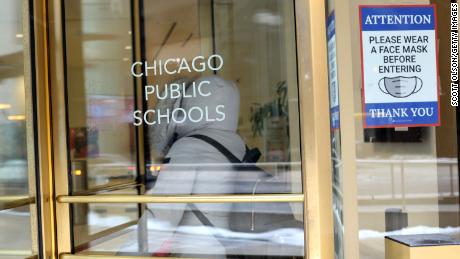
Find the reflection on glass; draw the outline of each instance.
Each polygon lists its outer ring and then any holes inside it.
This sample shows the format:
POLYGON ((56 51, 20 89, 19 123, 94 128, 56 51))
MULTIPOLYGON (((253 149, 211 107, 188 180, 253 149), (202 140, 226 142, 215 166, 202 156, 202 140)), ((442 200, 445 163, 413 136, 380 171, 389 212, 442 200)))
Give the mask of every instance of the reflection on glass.
MULTIPOLYGON (((297 77, 295 43, 294 8, 292 0, 243 0, 229 1, 183 0, 167 1, 159 0, 141 1, 142 8, 140 45, 142 60, 132 60, 130 5, 131 1, 79 0, 65 0, 68 108, 69 112, 69 143, 73 193, 133 180, 136 172, 135 161, 134 124, 145 129, 147 169, 146 194, 158 195, 302 193, 301 175, 297 77), (147 108, 134 111, 133 80, 130 72, 142 79, 144 90, 143 96, 147 108)), ((142 254, 169 254, 223 257, 227 255, 304 256, 303 208, 301 203, 257 203, 238 204, 224 203, 220 204, 160 204, 113 206, 86 204, 73 206, 74 247, 77 252, 102 251, 142 254), (136 226, 129 226, 131 221, 141 218, 136 226)))
MULTIPOLYGON (((267 192, 301 193, 300 148, 295 41, 294 11, 293 2, 288 0, 252 1, 194 1, 182 0, 172 3, 158 0, 144 2, 145 51, 143 68, 146 60, 150 67, 157 65, 156 70, 150 69, 148 77, 143 69, 147 83, 146 93, 149 110, 140 116, 139 123, 148 124, 150 146, 147 169, 147 181, 156 180, 158 172, 166 157, 174 163, 178 162, 168 152, 182 151, 174 155, 183 156, 187 153, 206 156, 207 151, 216 149, 202 141, 182 138, 189 135, 200 134, 213 138, 241 160, 245 154, 245 145, 259 150, 261 158, 246 162, 254 163, 269 175, 277 176, 276 181, 283 182, 285 187, 267 192), (195 96, 195 86, 205 83, 205 95, 195 96), (168 62, 172 58, 186 61, 193 67, 189 71, 183 68, 181 60, 176 63, 168 62), (173 85, 185 89, 180 97, 175 97, 172 91, 173 85), (164 66, 172 73, 160 73, 161 62, 169 64, 164 66), (185 111, 183 121, 180 108, 185 111), (203 59, 197 57, 204 57, 204 66, 199 61, 203 59)), ((233 167, 229 165, 207 177, 207 190, 211 190, 218 179, 225 179, 229 173, 234 177, 259 177, 253 173, 232 173, 233 167)), ((188 158, 192 164, 229 163, 228 159, 214 152, 219 159, 203 159, 199 155, 188 158)), ((222 188, 219 193, 233 193, 233 190, 222 188)), ((178 188, 168 188, 171 193, 178 188)))
POLYGON ((9 258, 24 258, 37 253, 37 251, 32 248, 36 233, 33 233, 31 227, 31 214, 30 209, 35 208, 35 206, 27 206, 19 207, 13 209, 3 210, 0 211, 0 230, 1 228, 0 237, 0 258, 5 258, 2 256, 6 256, 9 258))
POLYGON ((20 2, 11 0, 5 2, 5 8, 2 8, 1 14, 0 25, 2 32, 0 39, 1 44, 0 49, 0 145, 0 189, 0 195, 28 194, 27 144, 26 146, 25 99, 23 49, 22 6, 20 2))
MULTIPOLYGON (((147 181, 147 194, 157 195, 234 194, 301 193, 300 148, 293 2, 277 0, 267 1, 189 1, 183 0, 171 2, 156 0, 144 2, 145 51, 143 64, 138 65, 147 83, 144 94, 149 108, 136 118, 136 123, 147 126, 150 145, 147 181)), ((303 237, 301 204, 276 204, 271 206, 223 204, 169 205, 149 204, 146 209, 154 219, 147 224, 157 227, 158 231, 149 232, 148 252, 162 254, 208 256, 239 255, 243 253, 267 256, 287 255, 292 256, 302 256, 303 237), (253 240, 268 238, 283 233, 291 234, 291 227, 302 239, 295 239, 297 246, 290 252, 290 244, 274 245, 238 240, 239 238, 253 240)))
MULTIPOLYGON (((73 204, 73 226, 74 248, 76 252, 80 252, 99 243, 98 239, 103 237, 107 239, 121 233, 125 233, 129 227, 137 224, 138 222, 140 207, 136 204, 73 204)), ((137 195, 137 189, 131 188, 127 188, 126 190, 114 191, 106 193, 101 193, 101 195, 108 194, 116 194, 137 195)))
MULTIPOLYGON (((239 258, 255 256, 267 256, 268 258, 303 257, 304 253, 304 239, 303 222, 294 220, 286 221, 286 214, 290 214, 290 209, 293 204, 283 203, 249 203, 245 204, 194 204, 149 204, 138 224, 127 228, 99 240, 94 240, 94 245, 84 252, 114 252, 118 255, 135 255, 193 257, 209 257, 218 258, 228 256, 232 258, 239 258), (204 225, 195 215, 194 210, 206 211, 205 215, 222 215, 225 207, 233 207, 235 214, 230 222, 224 225, 216 226, 204 225), (183 214, 180 226, 171 225, 171 221, 161 217, 163 213, 168 215, 183 214), (241 222, 249 222, 253 215, 254 231, 245 231, 246 227, 241 222)), ((107 226, 118 225, 118 216, 106 217, 104 223, 107 226)), ((295 216, 301 217, 301 213, 295 216)))
MULTIPOLYGON (((136 182, 136 147, 132 113, 134 109, 134 89, 132 76, 129 74, 133 51, 130 6, 131 1, 67 0, 63 2, 65 11, 65 25, 67 68, 67 96, 69 127, 68 131, 72 193, 106 194, 107 188, 113 188, 121 184, 125 185, 125 190, 108 192, 112 194, 138 194, 136 182)), ((72 208, 73 245, 76 252, 81 251, 97 244, 97 239, 103 237, 110 238, 111 234, 136 224, 139 217, 139 206, 135 204, 74 204, 72 208)))
POLYGON ((67 84, 69 127, 69 149, 71 161, 72 192, 90 189, 98 186, 111 185, 135 180, 136 167, 135 162, 135 138, 131 115, 134 108, 133 81, 129 73, 132 54, 131 38, 130 1, 66 0, 64 2, 66 18, 65 28, 66 30, 67 84))

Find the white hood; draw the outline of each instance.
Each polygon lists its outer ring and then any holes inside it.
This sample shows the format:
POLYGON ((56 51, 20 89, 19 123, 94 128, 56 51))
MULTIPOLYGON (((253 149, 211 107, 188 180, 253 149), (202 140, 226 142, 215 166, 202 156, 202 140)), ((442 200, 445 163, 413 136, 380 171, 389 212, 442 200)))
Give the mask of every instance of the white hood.
MULTIPOLYGON (((171 140, 174 138, 174 134, 176 129, 176 125, 171 121, 171 123, 156 124, 149 129, 149 134, 151 143, 151 149, 157 151, 161 155, 165 155, 168 151, 171 140)), ((181 98, 174 99, 169 97, 162 99, 158 99, 158 101, 155 108, 158 110, 164 111, 168 109, 173 110, 180 107, 181 102, 181 98)), ((192 82, 186 79, 180 79, 174 82, 179 84, 184 83, 188 85, 192 82)))
MULTIPOLYGON (((183 98, 181 107, 188 111, 194 107, 198 107, 205 111, 206 107, 208 111, 208 117, 212 119, 217 118, 220 116, 217 111, 217 107, 220 105, 224 107, 220 111, 225 114, 225 119, 220 121, 216 120, 212 121, 208 121, 204 119, 198 122, 192 122, 187 119, 184 123, 176 125, 176 132, 180 138, 181 137, 188 135, 193 131, 207 129, 213 129, 234 132, 238 129, 239 108, 240 104, 239 95, 239 91, 234 83, 217 76, 207 76, 199 79, 195 81, 197 85, 204 81, 208 81, 210 84, 203 84, 200 90, 210 96, 197 95, 195 98, 183 98)), ((190 94, 193 89, 189 88, 186 93, 190 94)))
MULTIPOLYGON (((180 138, 198 130, 204 130, 209 129, 220 130, 228 132, 236 132, 238 127, 239 109, 240 104, 239 91, 235 84, 218 76, 209 76, 195 80, 195 85, 199 85, 202 81, 208 81, 210 84, 202 84, 201 88, 201 92, 206 93, 206 97, 198 94, 194 97, 172 99, 168 98, 159 101, 156 108, 159 109, 168 109, 182 108, 187 112, 192 108, 198 107, 203 111, 207 110, 207 116, 210 120, 205 119, 195 122, 187 119, 182 123, 177 124, 172 120, 167 124, 155 124, 150 132, 150 138, 152 142, 152 148, 155 148, 161 155, 165 155, 168 150, 175 132, 179 138, 180 138), (225 119, 219 121, 214 118, 222 118, 222 113, 225 114, 225 119)), ((185 94, 187 96, 192 95, 193 87, 188 87, 185 94)))

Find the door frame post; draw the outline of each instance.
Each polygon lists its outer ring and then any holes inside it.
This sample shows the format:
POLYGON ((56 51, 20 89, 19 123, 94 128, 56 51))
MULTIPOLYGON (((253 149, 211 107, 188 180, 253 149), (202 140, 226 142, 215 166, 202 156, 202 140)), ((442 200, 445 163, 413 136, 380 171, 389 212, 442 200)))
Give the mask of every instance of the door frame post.
POLYGON ((303 190, 305 197, 304 208, 305 236, 305 256, 309 259, 334 259, 334 242, 332 208, 332 182, 329 107, 326 28, 326 16, 325 1, 300 0, 295 2, 297 37, 298 65, 299 95, 300 108, 303 175, 303 190))

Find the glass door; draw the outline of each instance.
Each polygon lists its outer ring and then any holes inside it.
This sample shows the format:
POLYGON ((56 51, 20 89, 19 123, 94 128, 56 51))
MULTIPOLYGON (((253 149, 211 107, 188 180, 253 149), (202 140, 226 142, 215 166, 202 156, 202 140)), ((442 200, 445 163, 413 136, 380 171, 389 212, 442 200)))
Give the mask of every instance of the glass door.
MULTIPOLYGON (((304 153, 305 139, 314 139, 313 127, 302 126, 315 120, 310 113, 302 113, 300 107, 318 109, 312 101, 323 89, 313 93, 307 89, 320 88, 320 77, 313 83, 309 41, 307 15, 310 11, 308 1, 280 0, 143 0, 62 0, 50 5, 51 29, 51 88, 54 122, 53 126, 57 237, 57 253, 63 258, 88 258, 94 255, 105 257, 123 256, 208 258, 213 257, 251 258, 266 257, 270 258, 307 257, 306 183, 311 177, 311 186, 318 188, 320 180, 329 183, 327 173, 316 179, 317 171, 307 174, 306 159, 314 169, 319 158, 314 156, 319 143, 310 143, 304 153), (307 45, 299 49, 299 41, 307 45)), ((311 216, 318 217, 323 213, 317 204, 322 198, 319 193, 311 196, 311 216)), ((320 232, 319 224, 327 224, 328 215, 313 223, 314 231, 320 232)), ((330 161, 328 155, 322 162, 326 166, 330 161)), ((321 150, 329 150, 326 144, 321 150)))

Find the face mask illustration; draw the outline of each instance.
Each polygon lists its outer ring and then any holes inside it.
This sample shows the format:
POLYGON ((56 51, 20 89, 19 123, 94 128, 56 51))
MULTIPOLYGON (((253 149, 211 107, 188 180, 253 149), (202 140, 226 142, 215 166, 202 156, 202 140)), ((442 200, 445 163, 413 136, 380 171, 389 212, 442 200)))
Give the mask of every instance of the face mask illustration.
POLYGON ((413 77, 407 77, 399 76, 397 77, 385 77, 379 80, 378 84, 380 89, 383 93, 388 94, 396 98, 405 98, 411 95, 420 91, 423 85, 423 81, 419 78, 415 76, 413 77))

